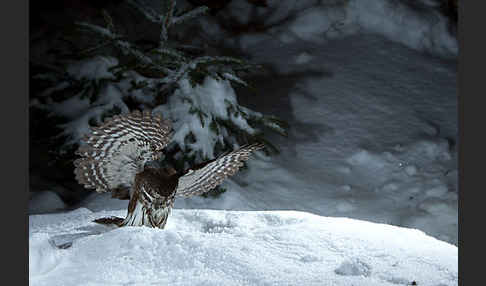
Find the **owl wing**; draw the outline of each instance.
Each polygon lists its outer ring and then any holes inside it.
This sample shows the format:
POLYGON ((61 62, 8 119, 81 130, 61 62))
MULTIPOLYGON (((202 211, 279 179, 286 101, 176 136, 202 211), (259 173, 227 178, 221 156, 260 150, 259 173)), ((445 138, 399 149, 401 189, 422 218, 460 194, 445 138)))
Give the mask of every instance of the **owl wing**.
POLYGON ((161 116, 153 116, 150 111, 139 112, 135 111, 131 113, 107 119, 100 127, 93 128, 91 134, 84 139, 85 143, 75 152, 82 157, 74 161, 75 167, 75 176, 78 182, 86 188, 92 188, 99 192, 105 192, 120 187, 132 186, 136 174, 142 170, 145 163, 151 160, 156 160, 160 154, 161 150, 169 143, 171 136, 171 125, 169 121, 163 120, 161 116))
POLYGON ((265 146, 259 142, 242 146, 240 149, 231 152, 207 163, 195 170, 191 170, 179 178, 176 195, 179 196, 189 197, 195 195, 201 194, 209 191, 222 183, 224 179, 235 174, 243 164, 243 162, 249 159, 251 152, 261 149, 265 146))

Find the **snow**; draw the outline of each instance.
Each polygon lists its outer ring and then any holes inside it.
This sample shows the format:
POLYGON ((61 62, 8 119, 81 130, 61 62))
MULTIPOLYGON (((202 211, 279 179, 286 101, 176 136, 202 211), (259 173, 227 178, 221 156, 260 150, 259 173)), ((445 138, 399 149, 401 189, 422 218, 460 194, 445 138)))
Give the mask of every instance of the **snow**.
POLYGON ((89 133, 90 127, 90 120, 101 123, 103 114, 114 109, 119 109, 124 113, 128 112, 128 108, 122 99, 124 95, 119 86, 126 86, 130 79, 114 84, 101 85, 101 80, 114 79, 114 75, 108 70, 118 65, 118 60, 112 57, 98 56, 94 57, 72 62, 67 66, 66 71, 70 76, 84 84, 84 90, 62 101, 55 101, 48 96, 52 93, 67 88, 70 84, 63 80, 53 87, 45 91, 42 96, 46 97, 46 104, 42 104, 38 101, 31 104, 31 105, 48 111, 50 116, 58 116, 66 118, 67 122, 58 126, 62 131, 58 136, 66 136, 66 141, 63 147, 79 143, 82 137, 89 133), (95 85, 100 85, 100 90, 98 96, 92 96, 94 93, 95 85))
POLYGON ((312 60, 312 56, 307 53, 303 52, 296 57, 295 62, 295 63, 300 64, 305 64, 311 61, 312 60))
MULTIPOLYGON (((214 145, 221 138, 200 127, 198 115, 186 113, 191 104, 185 97, 193 101, 206 114, 218 114, 223 119, 227 118, 226 107, 220 104, 226 99, 266 114, 274 114, 290 123, 289 138, 271 137, 271 141, 280 148, 280 155, 268 158, 257 153, 249 162, 249 170, 240 172, 222 185, 228 190, 215 199, 198 197, 176 201, 175 208, 246 210, 293 210, 306 211, 325 216, 341 216, 420 229, 437 238, 457 244, 458 229, 457 208, 458 187, 457 182, 457 69, 455 60, 432 57, 416 50, 419 46, 411 39, 417 36, 409 26, 432 13, 426 6, 415 14, 405 4, 394 1, 376 0, 368 7, 361 6, 364 1, 348 1, 347 7, 337 5, 335 9, 354 9, 362 23, 371 21, 372 11, 381 11, 383 21, 396 21, 395 28, 409 29, 408 44, 384 33, 372 33, 368 30, 335 37, 326 41, 296 41, 282 42, 265 34, 252 36, 257 42, 244 42, 250 61, 268 66, 273 73, 257 77, 251 83, 263 96, 236 95, 228 83, 207 79, 203 85, 193 88, 187 82, 159 111, 174 121, 175 141, 184 147, 184 139, 188 132, 195 133, 206 156, 211 158, 214 145), (385 17, 386 11, 392 7, 390 3, 395 3, 393 13, 385 17)), ((80 205, 96 211, 125 209, 128 202, 111 199, 107 194, 94 194, 80 205)), ((282 2, 276 17, 266 17, 273 21, 293 11, 303 16, 312 11, 308 1, 282 2)), ((297 18, 289 24, 305 28, 297 18)), ((434 37, 447 39, 445 32, 437 32, 434 37)), ((327 8, 313 13, 330 13, 335 10, 327 8)), ((395 29, 396 37, 405 33, 395 29)), ((371 22, 362 26, 380 26, 371 22)), ((446 41, 434 47, 448 46, 446 41)), ((202 116, 206 124, 210 122, 209 118, 202 116)), ((82 133, 79 125, 72 128, 82 133)), ((284 25, 282 36, 288 27, 284 25)))
POLYGON ((69 99, 59 103, 52 104, 52 114, 58 114, 67 117, 70 121, 64 124, 59 125, 63 130, 60 135, 64 135, 69 138, 66 143, 66 145, 76 144, 80 142, 83 137, 90 132, 90 120, 94 120, 99 123, 103 122, 102 117, 105 112, 118 108, 123 113, 128 113, 128 108, 122 99, 124 95, 115 85, 110 84, 103 87, 99 94, 101 95, 95 102, 90 103, 88 98, 84 98, 82 94, 78 94, 69 99))
POLYGON ((349 1, 348 8, 349 17, 361 28, 379 35, 383 35, 389 39, 421 51, 426 51, 443 55, 453 56, 457 55, 458 51, 457 39, 449 33, 447 18, 439 13, 435 7, 428 7, 423 3, 416 1, 415 5, 402 1, 393 0, 369 1, 363 1, 356 0, 349 1))
POLYGON ((198 208, 244 210, 276 210, 280 209, 306 211, 325 216, 341 216, 420 229, 440 239, 457 244, 458 209, 457 162, 457 70, 454 62, 430 57, 379 36, 365 35, 353 35, 321 44, 298 42, 282 45, 270 39, 264 39, 258 44, 247 49, 253 60, 271 67, 275 73, 258 77, 250 81, 265 97, 240 95, 240 103, 260 112, 275 115, 287 121, 291 127, 288 138, 269 137, 280 148, 281 154, 270 158, 255 154, 248 164, 249 168, 223 184, 227 191, 216 199, 193 198, 175 201, 176 208, 198 208), (305 64, 287 60, 297 58, 303 54, 313 57, 305 64))
MULTIPOLYGON (((249 81, 262 96, 238 95, 225 83, 207 80, 202 86, 193 88, 188 85, 170 98, 167 107, 158 110, 173 119, 177 143, 181 144, 187 131, 202 132, 197 127, 198 116, 183 117, 189 107, 182 97, 187 96, 205 110, 225 116, 225 107, 209 100, 208 94, 232 100, 264 114, 273 114, 287 121, 291 127, 288 138, 269 136, 282 153, 268 158, 258 151, 248 162, 249 167, 222 184, 228 190, 216 198, 195 197, 177 200, 165 230, 148 229, 144 227, 111 229, 90 223, 92 219, 109 215, 125 216, 127 202, 111 198, 109 194, 93 194, 80 205, 83 209, 61 214, 31 215, 29 229, 29 266, 31 285, 78 285, 81 280, 87 285, 127 284, 142 285, 383 285, 406 285, 414 281, 419 285, 457 285, 457 246, 458 231, 457 112, 457 40, 448 32, 446 19, 434 10, 435 1, 350 0, 346 1, 313 1, 269 1, 271 7, 278 7, 274 15, 265 15, 266 24, 296 12, 295 18, 262 34, 245 34, 235 40, 218 30, 213 23, 207 23, 211 33, 225 39, 225 44, 237 43, 251 61, 265 65, 270 71, 249 81), (52 245, 69 242, 77 237, 70 248, 60 249, 52 245)), ((204 144, 205 155, 210 156, 217 136, 199 133, 201 137, 208 136, 204 144)), ((237 14, 241 21, 249 20, 243 8, 237 14)), ((232 1, 232 5, 245 5, 245 1, 232 1)))
MULTIPOLYGON (((215 146, 219 141, 224 147, 224 132, 217 132, 207 127, 215 120, 230 121, 241 129, 252 135, 255 131, 241 115, 236 116, 228 111, 229 106, 233 107, 238 105, 235 93, 228 80, 216 80, 207 76, 202 84, 192 87, 188 80, 184 79, 179 82, 179 87, 169 98, 167 104, 158 107, 154 109, 154 113, 158 113, 167 118, 171 119, 175 133, 172 140, 177 143, 182 150, 191 150, 187 155, 192 156, 199 152, 201 157, 211 159, 215 158, 214 151, 215 146), (191 133, 195 138, 194 142, 188 143, 186 137, 191 133)), ((222 125, 220 129, 226 129, 222 125)))
POLYGON ((66 205, 63 201, 55 192, 51 191, 39 191, 41 192, 36 192, 32 194, 29 200, 29 204, 28 211, 29 214, 46 213, 65 210, 66 205))
MULTIPOLYGON (((238 1, 230 4, 231 18, 243 24, 255 21, 255 13, 258 20, 269 27, 268 33, 259 35, 251 34, 245 34, 234 40, 244 51, 249 46, 258 44, 263 39, 267 38, 278 39, 285 44, 301 41, 308 41, 321 43, 357 34, 369 34, 385 37, 389 40, 406 46, 412 49, 448 58, 455 58, 458 53, 457 39, 450 29, 448 19, 439 11, 440 1, 435 0, 431 1, 377 0, 372 1, 352 0, 339 0, 323 1, 302 0, 289 2, 277 1, 268 1, 270 9, 256 9, 244 1, 238 1), (281 23, 275 27, 271 25, 275 23, 281 23)), ((211 37, 223 36, 227 42, 229 35, 216 30, 210 21, 205 23, 206 32, 211 33, 211 37)))
POLYGON ((118 59, 111 57, 99 56, 95 56, 95 57, 81 61, 75 62, 68 66, 67 71, 70 75, 79 80, 84 79, 89 80, 112 79, 115 77, 109 70, 109 69, 118 65, 118 59))
POLYGON ((154 285, 385 285, 409 285, 414 281, 421 286, 458 285, 457 247, 426 235, 420 231, 344 218, 332 218, 294 211, 256 211, 174 210, 164 230, 141 227, 113 228, 92 223, 93 219, 109 215, 125 216, 125 211, 111 211, 93 212, 83 208, 60 214, 34 215, 29 217, 29 269, 30 285, 154 285))

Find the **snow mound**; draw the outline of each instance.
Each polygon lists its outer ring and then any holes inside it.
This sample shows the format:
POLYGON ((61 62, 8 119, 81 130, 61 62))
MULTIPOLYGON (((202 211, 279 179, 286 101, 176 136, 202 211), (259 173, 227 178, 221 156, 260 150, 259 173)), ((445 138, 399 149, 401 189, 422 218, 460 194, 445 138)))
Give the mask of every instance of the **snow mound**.
POLYGON ((442 55, 457 56, 458 50, 457 38, 449 31, 449 24, 447 18, 441 14, 436 7, 429 7, 419 2, 389 0, 375 1, 364 1, 354 0, 349 3, 349 12, 350 16, 357 25, 365 30, 384 36, 392 40, 417 50, 426 51, 442 55))
POLYGON ((29 214, 54 212, 66 209, 66 204, 62 200, 55 192, 49 191, 38 192, 34 193, 29 201, 29 207, 28 205, 29 214))
POLYGON ((409 285, 414 281, 419 285, 457 285, 457 247, 428 236, 421 231, 345 218, 329 218, 301 212, 289 211, 255 212, 201 210, 174 210, 164 230, 141 227, 112 228, 92 223, 93 219, 109 215, 124 216, 126 211, 106 211, 94 213, 86 209, 80 209, 67 213, 29 216, 29 265, 30 285, 86 285, 283 285, 409 285))
MULTIPOLYGON (((270 28, 269 35, 245 34, 239 40, 242 49, 246 50, 250 46, 256 46, 261 45, 261 40, 268 36, 278 38, 283 44, 287 44, 300 41, 308 41, 318 43, 351 35, 362 34, 380 35, 394 42, 399 43, 416 50, 423 51, 445 57, 456 57, 458 53, 458 43, 448 18, 441 13, 439 1, 421 1, 385 0, 364 1, 360 0, 339 0, 321 1, 302 0, 298 1, 269 1, 269 9, 260 9, 256 12, 258 20, 270 28), (275 27, 275 23, 281 23, 275 27)), ((246 6, 240 3, 232 5, 232 15, 242 23, 250 23, 255 14, 254 7, 248 4, 246 6)), ((207 23, 207 30, 214 30, 213 26, 207 23)))

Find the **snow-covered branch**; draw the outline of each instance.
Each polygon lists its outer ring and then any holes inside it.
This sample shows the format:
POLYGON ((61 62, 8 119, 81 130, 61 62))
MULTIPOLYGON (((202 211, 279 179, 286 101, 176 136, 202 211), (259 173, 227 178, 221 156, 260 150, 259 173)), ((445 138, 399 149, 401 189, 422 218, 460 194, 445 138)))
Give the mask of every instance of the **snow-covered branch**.
POLYGON ((176 17, 173 17, 172 24, 176 25, 179 24, 183 23, 188 20, 192 19, 196 17, 204 14, 208 12, 209 10, 209 8, 205 6, 200 6, 195 8, 176 17))
POLYGON ((145 4, 140 3, 140 1, 130 0, 127 1, 128 5, 129 4, 143 15, 145 16, 145 18, 154 23, 161 23, 162 19, 160 15, 153 9, 147 5, 145 4))
POLYGON ((198 163, 207 159, 212 159, 221 152, 261 137, 262 133, 259 127, 267 127, 283 135, 287 126, 276 119, 240 106, 230 82, 248 86, 247 82, 240 76, 242 72, 249 72, 257 66, 242 59, 224 56, 197 56, 187 51, 187 47, 169 38, 168 32, 171 25, 180 24, 207 11, 208 7, 200 7, 176 15, 175 1, 170 0, 161 14, 139 1, 132 0, 128 2, 149 20, 158 24, 161 29, 161 41, 156 48, 145 49, 131 42, 129 38, 119 34, 110 15, 104 11, 106 27, 86 22, 76 23, 81 30, 93 33, 102 42, 85 51, 99 55, 89 58, 72 62, 67 66, 67 79, 62 79, 63 85, 58 84, 47 90, 39 104, 52 115, 63 119, 59 126, 62 130, 59 135, 66 139, 65 145, 69 146, 77 144, 90 127, 99 124, 104 117, 119 113, 126 113, 133 109, 150 109, 172 120, 175 132, 172 143, 168 148, 175 152, 173 158, 185 164, 198 163), (112 53, 113 49, 103 49, 108 45, 119 51, 114 59, 112 53), (55 97, 54 94, 64 93, 63 97, 55 97))

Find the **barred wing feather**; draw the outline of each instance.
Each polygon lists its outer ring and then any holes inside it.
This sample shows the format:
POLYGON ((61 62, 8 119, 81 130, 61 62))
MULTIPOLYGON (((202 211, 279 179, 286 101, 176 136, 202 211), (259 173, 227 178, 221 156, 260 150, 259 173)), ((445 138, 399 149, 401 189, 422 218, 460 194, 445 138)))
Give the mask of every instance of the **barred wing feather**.
POLYGON ((169 143, 171 136, 171 123, 158 116, 151 115, 151 111, 135 112, 105 120, 102 126, 92 129, 92 133, 85 138, 85 143, 75 152, 82 157, 74 161, 76 179, 87 188, 92 188, 101 193, 122 186, 131 186, 137 173, 143 170, 144 163, 157 159, 162 149, 169 143))
POLYGON ((243 146, 239 149, 222 156, 215 160, 211 161, 199 169, 191 170, 180 178, 177 189, 177 196, 181 196, 188 197, 204 193, 209 191, 222 183, 224 179, 235 174, 243 164, 244 161, 248 160, 251 153, 264 147, 264 145, 260 143, 254 143, 243 146))

